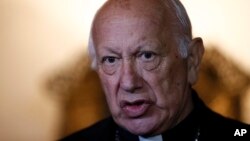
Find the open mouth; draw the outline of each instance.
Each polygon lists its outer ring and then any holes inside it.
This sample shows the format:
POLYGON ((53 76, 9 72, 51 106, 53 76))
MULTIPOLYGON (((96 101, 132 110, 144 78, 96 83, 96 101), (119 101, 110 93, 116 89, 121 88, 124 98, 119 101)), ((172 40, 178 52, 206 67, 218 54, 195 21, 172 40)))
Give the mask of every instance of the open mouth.
POLYGON ((149 108, 151 104, 151 102, 146 100, 137 100, 132 102, 126 101, 121 101, 120 105, 122 110, 125 115, 131 118, 136 118, 141 116, 145 114, 149 108))

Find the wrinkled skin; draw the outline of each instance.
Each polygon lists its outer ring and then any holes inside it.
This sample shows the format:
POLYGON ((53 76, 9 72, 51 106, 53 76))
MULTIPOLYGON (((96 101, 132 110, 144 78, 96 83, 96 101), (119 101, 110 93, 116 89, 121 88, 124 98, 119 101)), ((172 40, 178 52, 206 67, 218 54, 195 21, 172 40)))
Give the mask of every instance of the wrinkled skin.
POLYGON ((93 39, 95 44, 98 64, 97 68, 97 72, 101 80, 108 104, 112 115, 116 123, 132 133, 139 135, 154 135, 159 134, 177 124, 189 114, 193 107, 191 96, 191 90, 190 86, 196 81, 197 73, 200 60, 203 53, 203 48, 201 39, 196 39, 190 42, 190 56, 185 59, 181 57, 172 33, 174 32, 170 22, 173 19, 167 10, 160 6, 158 0, 148 0, 144 1, 139 1, 127 3, 118 8, 116 2, 112 1, 105 5, 99 12, 94 22, 93 31, 93 39), (147 11, 140 10, 142 4, 147 11), (167 15, 163 18, 157 15, 167 15))

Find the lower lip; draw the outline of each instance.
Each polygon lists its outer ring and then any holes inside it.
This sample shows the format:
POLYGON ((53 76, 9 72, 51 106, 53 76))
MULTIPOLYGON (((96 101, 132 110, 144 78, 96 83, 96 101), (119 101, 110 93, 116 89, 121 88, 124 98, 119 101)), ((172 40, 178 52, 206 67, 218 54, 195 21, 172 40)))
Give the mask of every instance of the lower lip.
POLYGON ((150 104, 144 103, 143 104, 137 105, 127 105, 122 108, 122 109, 126 116, 127 116, 131 118, 136 118, 141 116, 145 114, 149 108, 150 104))

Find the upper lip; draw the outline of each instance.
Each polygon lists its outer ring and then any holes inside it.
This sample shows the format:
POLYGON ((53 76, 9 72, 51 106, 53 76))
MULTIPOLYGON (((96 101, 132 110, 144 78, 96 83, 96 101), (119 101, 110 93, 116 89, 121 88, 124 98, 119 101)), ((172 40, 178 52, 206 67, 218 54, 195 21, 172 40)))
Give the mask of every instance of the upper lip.
POLYGON ((137 100, 130 101, 122 100, 120 103, 120 107, 123 108, 126 106, 133 105, 148 104, 149 104, 153 103, 149 100, 143 99, 139 99, 137 100))

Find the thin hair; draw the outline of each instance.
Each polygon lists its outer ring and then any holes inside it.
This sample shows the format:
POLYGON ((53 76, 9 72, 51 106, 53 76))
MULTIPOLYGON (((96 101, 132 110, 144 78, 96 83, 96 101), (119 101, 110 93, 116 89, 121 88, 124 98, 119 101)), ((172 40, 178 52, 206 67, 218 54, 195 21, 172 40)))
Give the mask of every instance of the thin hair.
POLYGON ((175 34, 175 41, 177 44, 180 55, 183 58, 187 58, 188 56, 188 45, 192 38, 192 28, 190 20, 185 8, 181 2, 179 1, 181 0, 161 0, 165 5, 166 7, 172 11, 171 13, 175 16, 177 20, 174 25, 178 27, 178 28, 175 29, 179 29, 175 34))

